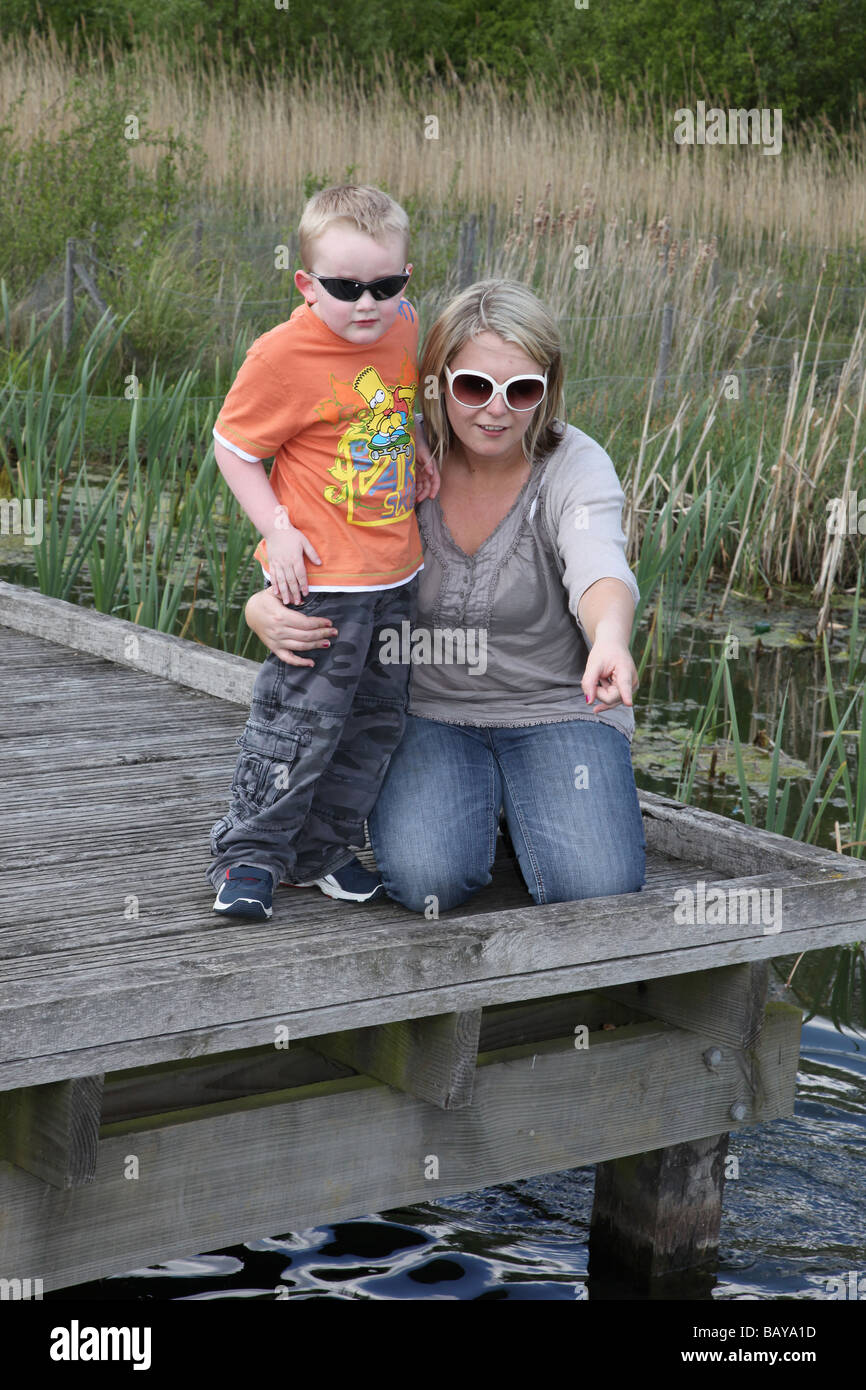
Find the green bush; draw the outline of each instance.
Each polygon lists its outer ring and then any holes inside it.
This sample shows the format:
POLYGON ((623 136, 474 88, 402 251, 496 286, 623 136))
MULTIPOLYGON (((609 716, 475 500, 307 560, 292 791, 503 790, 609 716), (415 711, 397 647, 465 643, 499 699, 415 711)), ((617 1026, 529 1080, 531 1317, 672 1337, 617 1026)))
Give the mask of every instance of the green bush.
POLYGON ((81 76, 74 81, 60 111, 46 116, 40 129, 26 143, 16 140, 9 110, 0 129, 0 277, 6 277, 13 290, 28 285, 63 257, 67 237, 85 239, 97 257, 115 256, 172 225, 189 182, 196 182, 201 170, 200 153, 181 136, 146 130, 147 99, 114 80, 104 92, 81 76), (133 140, 126 137, 131 110, 139 121, 138 142, 158 147, 160 154, 154 175, 132 165, 133 140))

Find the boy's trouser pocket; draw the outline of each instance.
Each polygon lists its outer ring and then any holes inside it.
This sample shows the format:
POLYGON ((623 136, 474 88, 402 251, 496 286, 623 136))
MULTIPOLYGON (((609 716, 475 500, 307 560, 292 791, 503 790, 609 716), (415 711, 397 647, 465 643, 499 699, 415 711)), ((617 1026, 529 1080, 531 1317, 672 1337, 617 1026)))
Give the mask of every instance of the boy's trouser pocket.
POLYGON ((296 762, 300 747, 309 745, 312 737, 310 728, 296 728, 285 732, 251 718, 237 743, 241 750, 236 766, 231 786, 232 807, 252 817, 275 804, 289 790, 292 769, 296 762))

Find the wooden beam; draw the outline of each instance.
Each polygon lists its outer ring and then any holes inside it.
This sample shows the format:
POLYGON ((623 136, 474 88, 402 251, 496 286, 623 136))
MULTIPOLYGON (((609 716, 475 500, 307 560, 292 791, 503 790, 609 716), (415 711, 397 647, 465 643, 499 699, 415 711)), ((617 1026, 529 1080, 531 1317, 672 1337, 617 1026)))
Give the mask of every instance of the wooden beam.
POLYGON ((77 1078, 0 1094, 0 1154, 15 1165, 54 1187, 63 1190, 81 1187, 92 1182, 95 1174, 104 1077, 97 1075, 77 1078))
MULTIPOLYGON (((324 1039, 311 1038, 282 1050, 272 1045, 182 1059, 106 1073, 102 1109, 103 1125, 174 1109, 187 1110, 196 1106, 363 1073, 373 1075, 370 1067, 347 1065, 325 1054, 324 1039)), ((575 994, 554 999, 502 1005, 483 1010, 476 1052, 569 1036, 579 1024, 593 1033, 643 1019, 643 1015, 619 1003, 593 994, 575 994)), ((359 1030, 375 1034, 376 1029, 359 1030)))
POLYGON ((88 946, 42 957, 36 974, 31 959, 10 957, 0 962, 0 1085, 52 1080, 68 1065, 72 1075, 150 1061, 181 1018, 185 1028, 172 1045, 175 1056, 272 1042, 274 1023, 286 1023, 294 1039, 505 1002, 610 986, 862 940, 866 926, 866 881, 862 877, 827 879, 815 869, 761 876, 781 892, 783 930, 769 935, 753 924, 676 926, 670 889, 457 917, 441 922, 416 921, 398 910, 386 921, 348 908, 334 927, 305 933, 293 922, 210 924, 167 943, 154 933, 105 950, 88 946), (94 1051, 104 1046, 99 1067, 93 1065, 94 1051))
POLYGON ((480 1033, 481 1009, 402 1021, 341 1033, 332 1033, 309 1040, 308 1045, 328 1057, 353 1068, 355 1072, 372 1076, 399 1090, 447 1110, 461 1109, 471 1104, 480 1033))
POLYGON ((574 1034, 578 1028, 585 1028, 591 1033, 645 1020, 645 1011, 632 1008, 610 997, 607 991, 594 992, 575 992, 563 995, 486 1007, 482 1015, 479 1051, 485 1052, 530 1042, 543 1041, 574 1034))
POLYGON ((597 1164, 589 1246, 589 1278, 615 1279, 649 1290, 659 1279, 714 1266, 717 1260, 728 1135, 724 1133, 597 1164))
POLYGON ((293 1044, 284 1050, 272 1045, 173 1061, 159 1065, 106 1073, 101 1122, 106 1125, 170 1110, 187 1111, 201 1105, 247 1097, 354 1075, 350 1067, 325 1057, 308 1046, 293 1044))
POLYGON ((755 827, 747 827, 718 814, 687 806, 670 798, 640 790, 639 795, 647 847, 686 861, 692 860, 711 865, 718 874, 739 877, 748 874, 762 874, 772 868, 782 869, 812 866, 833 873, 866 875, 866 862, 755 827))
POLYGON ((38 636, 57 644, 92 653, 110 661, 199 690, 233 703, 247 705, 261 664, 61 600, 48 597, 33 589, 0 581, 0 624, 38 636))
POLYGON ((701 1059, 705 1042, 697 1035, 650 1022, 592 1035, 587 1050, 575 1049, 572 1037, 480 1055, 471 1108, 446 1111, 362 1076, 205 1108, 103 1127, 95 1183, 67 1194, 53 1193, 18 1168, 0 1163, 0 1269, 40 1273, 48 1290, 210 1248, 360 1215, 544 1172, 563 1170, 720 1133, 732 1126, 729 1107, 739 1099, 749 1103, 743 1125, 792 1114, 801 1011, 774 1003, 744 1075, 743 1058, 732 1051, 714 1077, 701 1059), (131 1157, 138 1175, 129 1177, 131 1157))
POLYGON ((616 986, 601 993, 641 1014, 701 1033, 717 1041, 739 1047, 749 1047, 754 1043, 762 1026, 769 981, 769 966, 765 960, 616 986))

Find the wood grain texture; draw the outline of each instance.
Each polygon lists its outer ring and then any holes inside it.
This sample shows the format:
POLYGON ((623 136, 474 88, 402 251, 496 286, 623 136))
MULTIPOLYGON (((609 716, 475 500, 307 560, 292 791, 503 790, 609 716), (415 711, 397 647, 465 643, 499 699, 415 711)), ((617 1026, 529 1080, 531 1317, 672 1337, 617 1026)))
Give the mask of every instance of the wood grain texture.
POLYGON ((619 1278, 634 1286, 652 1287, 653 1283, 668 1276, 715 1265, 717 1259, 724 1184, 724 1165, 729 1138, 728 1132, 610 1161, 597 1165, 589 1244, 589 1277, 619 1278))
POLYGON ((223 700, 248 705, 259 663, 224 653, 62 600, 47 597, 32 589, 0 581, 0 624, 81 652, 91 653, 118 664, 217 696, 223 700))
MULTIPOLYGON (((65 647, 11 627, 0 628, 0 703, 5 716, 0 736, 7 796, 0 892, 0 1090, 263 1045, 282 1023, 299 1039, 676 976, 859 939, 866 934, 866 865, 758 833, 653 796, 643 798, 650 849, 646 890, 638 895, 534 906, 512 860, 499 856, 492 884, 469 903, 431 923, 388 900, 357 908, 325 898, 316 890, 280 889, 271 922, 254 924, 214 916, 212 888, 204 879, 209 825, 223 810, 245 712, 221 698, 75 650, 77 641, 117 654, 117 638, 132 625, 78 624, 81 610, 8 586, 1 594, 25 627, 34 612, 65 647), (783 930, 771 936, 752 924, 677 926, 675 895, 704 881, 780 892, 783 930), (736 855, 760 844, 762 872, 741 877, 736 855)), ((202 654, 194 643, 180 643, 191 659, 202 654)))
POLYGON ((95 1183, 61 1195, 10 1164, 0 1163, 0 1207, 8 1217, 0 1228, 0 1267, 12 1274, 43 1276, 48 1290, 206 1249, 352 1217, 539 1173, 562 1170, 724 1132, 733 1100, 748 1102, 747 1125, 791 1114, 801 1012, 784 1005, 772 1005, 749 1067, 733 1048, 712 1085, 707 1086, 701 1036, 657 1024, 634 1025, 592 1036, 588 1050, 576 1051, 570 1038, 480 1055, 472 1107, 448 1112, 361 1076, 212 1106, 188 1116, 173 1114, 103 1127, 95 1183), (124 1178, 132 1155, 138 1160, 138 1179, 124 1178))
POLYGON ((646 1016, 700 1032, 719 1041, 742 1047, 753 1045, 762 1024, 769 983, 769 966, 765 960, 749 964, 738 964, 717 969, 667 977, 616 987, 603 993, 646 1016))
POLYGON ((401 1021, 369 1028, 329 1034, 309 1041, 309 1046, 363 1074, 371 1076, 409 1094, 445 1109, 456 1109, 471 1105, 481 1021, 481 1009, 466 1012, 443 1014, 429 1018, 401 1021))
POLYGON ((95 1174, 103 1092, 103 1077, 99 1075, 72 1079, 0 1094, 0 1155, 55 1188, 66 1190, 91 1183, 95 1174))

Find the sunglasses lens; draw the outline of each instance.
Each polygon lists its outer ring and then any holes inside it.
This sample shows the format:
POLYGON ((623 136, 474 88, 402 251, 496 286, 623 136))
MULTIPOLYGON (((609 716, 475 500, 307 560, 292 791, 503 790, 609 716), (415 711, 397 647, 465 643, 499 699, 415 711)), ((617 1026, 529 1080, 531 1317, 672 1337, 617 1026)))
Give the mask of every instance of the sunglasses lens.
POLYGON ((381 301, 394 297, 401 292, 408 279, 407 275, 401 274, 383 278, 368 285, 375 301, 381 301))
POLYGON ((545 390, 545 383, 540 380, 529 378, 521 378, 512 382, 507 388, 506 399, 509 408, 516 410, 528 410, 538 405, 544 396, 545 390))
POLYGON ((330 278, 322 278, 321 282, 325 289, 335 298, 343 302, 354 302, 361 298, 363 287, 361 283, 352 279, 330 278))
POLYGON ((460 371, 454 375, 451 385, 451 390, 454 397, 459 403, 471 408, 477 408, 483 406, 490 400, 492 392, 491 384, 485 378, 470 372, 460 371))

